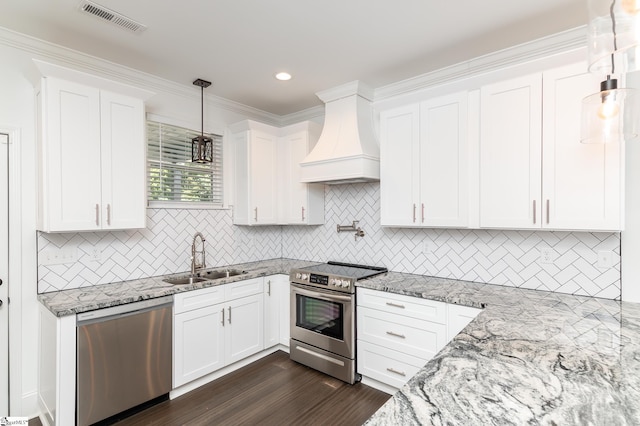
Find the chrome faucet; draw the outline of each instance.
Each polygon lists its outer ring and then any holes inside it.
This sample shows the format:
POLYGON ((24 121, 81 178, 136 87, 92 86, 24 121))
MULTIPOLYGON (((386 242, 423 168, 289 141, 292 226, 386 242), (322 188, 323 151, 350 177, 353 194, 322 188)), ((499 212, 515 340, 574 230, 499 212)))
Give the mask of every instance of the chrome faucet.
POLYGON ((191 251, 191 276, 195 275, 197 269, 202 269, 206 268, 205 240, 204 236, 200 232, 196 232, 193 238, 192 246, 191 251), (196 241, 199 236, 202 243, 202 250, 200 251, 201 255, 201 263, 196 263, 196 241))

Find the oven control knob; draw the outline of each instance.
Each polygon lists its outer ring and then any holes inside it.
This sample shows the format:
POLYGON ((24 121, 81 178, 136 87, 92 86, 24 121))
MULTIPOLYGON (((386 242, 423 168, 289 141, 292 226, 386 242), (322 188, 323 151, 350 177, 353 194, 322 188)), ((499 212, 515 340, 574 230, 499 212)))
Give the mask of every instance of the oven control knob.
POLYGON ((301 273, 296 273, 295 276, 296 279, 301 279, 302 275, 301 273))
POLYGON ((309 275, 304 273, 303 272, 301 279, 303 280, 307 280, 309 277, 309 275))
POLYGON ((340 286, 340 281, 341 280, 337 279, 334 278, 330 280, 330 285, 332 285, 338 287, 340 286))
POLYGON ((347 288, 351 285, 350 284, 349 280, 342 280, 342 286, 343 288, 347 288))

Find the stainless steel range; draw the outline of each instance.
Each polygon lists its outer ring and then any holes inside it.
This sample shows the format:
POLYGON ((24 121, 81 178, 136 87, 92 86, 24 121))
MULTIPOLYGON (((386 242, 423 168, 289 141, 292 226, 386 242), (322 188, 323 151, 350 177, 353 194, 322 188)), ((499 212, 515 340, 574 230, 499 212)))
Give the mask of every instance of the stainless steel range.
POLYGON ((332 262, 291 270, 290 276, 291 288, 291 320, 290 359, 352 384, 356 381, 355 340, 355 282, 386 272, 387 268, 332 262))

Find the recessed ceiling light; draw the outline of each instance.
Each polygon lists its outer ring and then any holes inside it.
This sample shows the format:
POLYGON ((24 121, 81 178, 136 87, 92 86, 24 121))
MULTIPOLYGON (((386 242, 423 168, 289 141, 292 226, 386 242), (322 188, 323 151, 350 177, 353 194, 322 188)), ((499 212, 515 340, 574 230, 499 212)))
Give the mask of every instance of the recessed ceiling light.
POLYGON ((286 72, 280 72, 275 75, 276 79, 283 81, 287 81, 291 79, 292 78, 291 74, 290 74, 286 72))

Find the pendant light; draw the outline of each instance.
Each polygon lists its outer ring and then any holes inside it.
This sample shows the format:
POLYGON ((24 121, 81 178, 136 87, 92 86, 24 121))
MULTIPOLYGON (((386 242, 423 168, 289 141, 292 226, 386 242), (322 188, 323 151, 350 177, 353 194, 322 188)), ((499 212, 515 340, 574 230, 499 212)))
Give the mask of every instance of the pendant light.
POLYGON ((203 110, 204 106, 204 93, 203 95, 204 88, 210 87, 211 82, 200 79, 196 79, 193 84, 201 88, 201 135, 193 138, 192 141, 192 162, 203 163, 210 163, 213 161, 212 156, 212 139, 204 136, 204 114, 203 110))
POLYGON ((588 0, 589 23, 588 28, 588 48, 589 64, 588 68, 590 72, 606 75, 631 72, 640 69, 640 0, 588 0))
POLYGON ((589 72, 606 74, 606 79, 600 83, 600 91, 584 98, 582 102, 581 143, 600 143, 621 142, 638 136, 635 114, 638 109, 638 95, 635 89, 618 88, 618 79, 612 78, 613 74, 634 71, 640 66, 640 61, 636 60, 639 36, 636 32, 640 29, 640 0, 588 0, 590 17, 588 32, 589 72))

